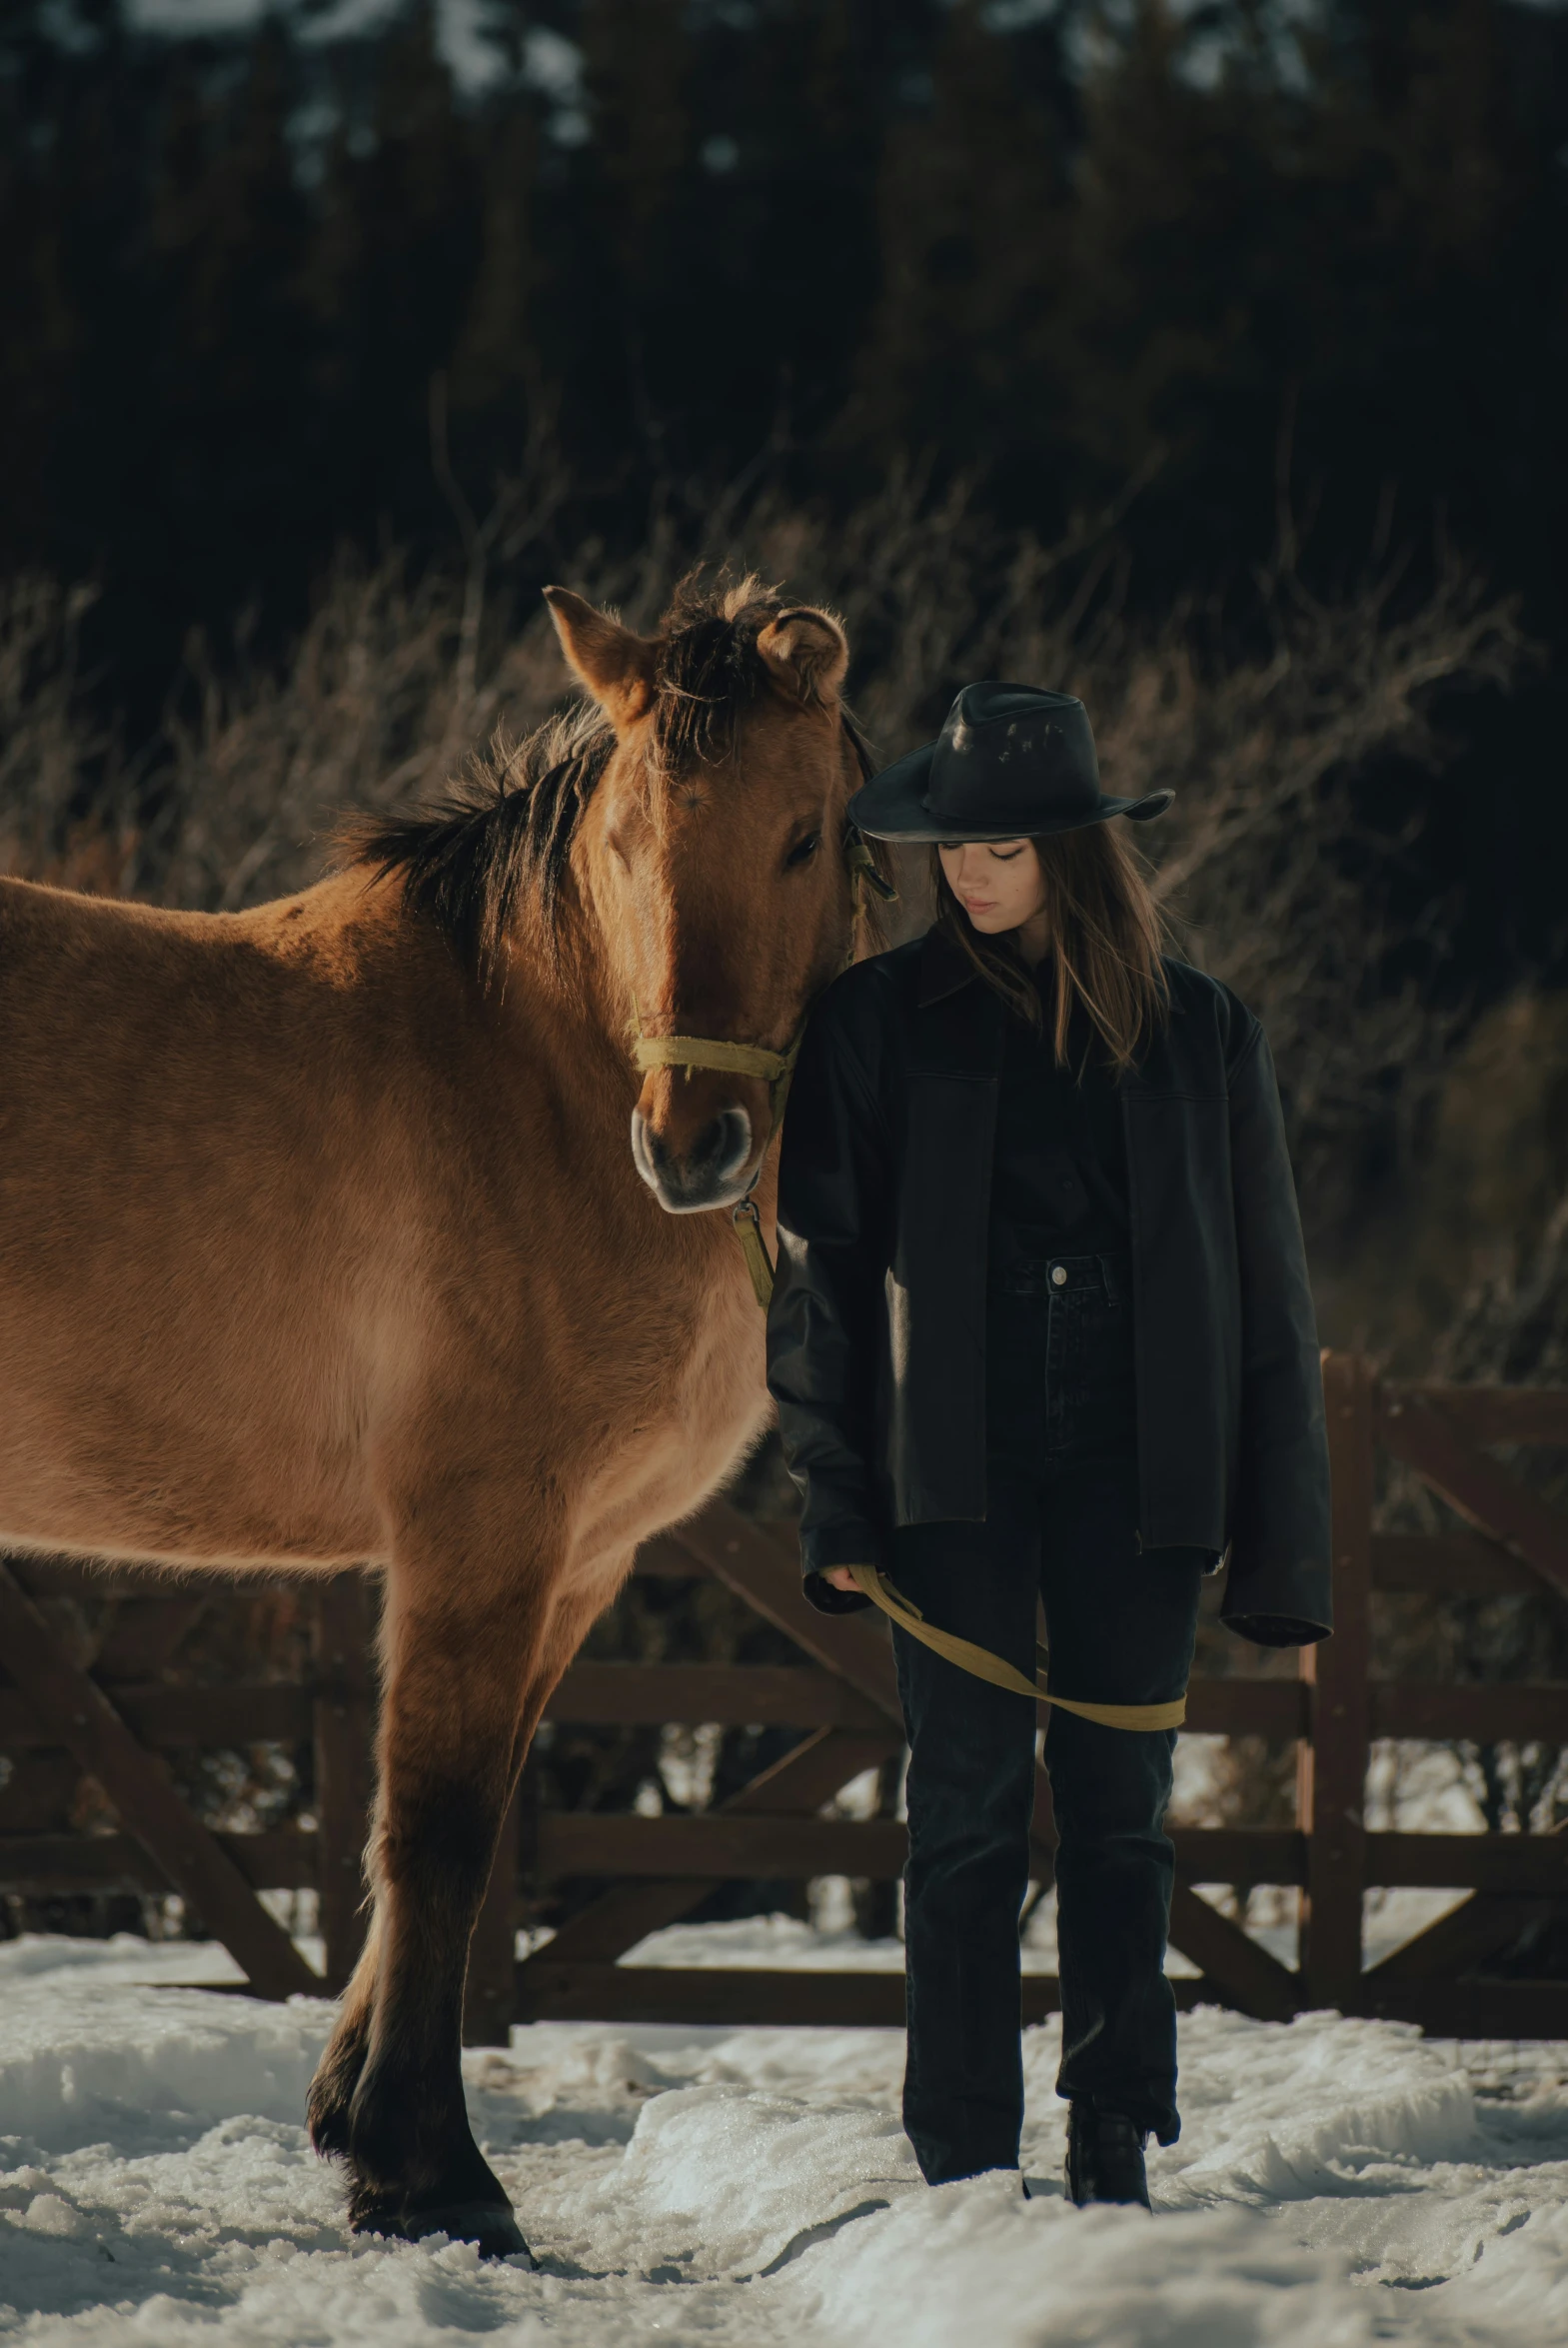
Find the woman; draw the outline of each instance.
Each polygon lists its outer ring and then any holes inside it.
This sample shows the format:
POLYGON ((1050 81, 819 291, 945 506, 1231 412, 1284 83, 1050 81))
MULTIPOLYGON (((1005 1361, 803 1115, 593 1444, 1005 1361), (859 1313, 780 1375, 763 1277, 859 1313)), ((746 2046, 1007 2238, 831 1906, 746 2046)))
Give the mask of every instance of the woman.
MULTIPOLYGON (((938 740, 881 773, 850 802, 851 821, 873 837, 932 844, 938 918, 926 937, 846 972, 814 1010, 794 1078, 780 1166, 779 1281, 770 1322, 770 1373, 790 1468, 801 1492, 805 1592, 829 1612, 863 1606, 881 1568, 900 1603, 1033 1680, 1037 1600, 1044 1600, 1051 1693, 1096 1707, 1173 1705, 1187 1683, 1201 1579, 1229 1553, 1224 1619, 1263 1645, 1310 1643, 1330 1628, 1327 1452, 1312 1305, 1272 1064, 1259 1024, 1223 986, 1160 952, 1159 916, 1115 817, 1156 817, 1172 793, 1130 801, 1102 793, 1086 712, 1065 695, 987 682, 959 693, 938 740)), ((1022 2107, 1017 1932, 1035 1791, 1035 1703, 940 1655, 894 1618, 893 1639, 908 1741, 906 2128, 930 2183, 1017 2164, 1022 2107)), ((1174 1855, 1162 1831, 1175 1731, 1113 1724, 1053 1706, 1045 1752, 1054 1808, 1068 2192, 1075 2201, 1147 2202, 1143 2145, 1176 2138, 1174 2001, 1162 1971, 1174 1855)))

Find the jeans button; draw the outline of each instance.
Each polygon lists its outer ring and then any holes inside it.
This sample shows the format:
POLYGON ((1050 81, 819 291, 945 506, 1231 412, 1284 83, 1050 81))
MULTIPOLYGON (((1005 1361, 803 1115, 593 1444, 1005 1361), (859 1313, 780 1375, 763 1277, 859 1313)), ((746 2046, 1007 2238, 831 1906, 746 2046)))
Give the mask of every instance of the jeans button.
POLYGON ((1051 1267, 1049 1276, 1052 1284, 1057 1287, 1064 1285, 1068 1276, 1064 1264, 1058 1263, 1051 1267))

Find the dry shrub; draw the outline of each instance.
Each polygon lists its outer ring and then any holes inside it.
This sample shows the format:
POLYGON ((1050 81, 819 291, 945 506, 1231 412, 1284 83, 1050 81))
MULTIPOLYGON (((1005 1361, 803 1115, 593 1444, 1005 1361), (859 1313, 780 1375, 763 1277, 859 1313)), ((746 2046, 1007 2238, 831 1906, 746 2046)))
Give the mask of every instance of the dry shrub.
MULTIPOLYGON (((974 510, 962 483, 933 498, 918 473, 900 470, 859 510, 840 520, 770 495, 663 493, 638 556, 618 563, 594 542, 552 551, 553 573, 649 628, 681 575, 697 562, 756 568, 841 613, 855 647, 855 706, 884 758, 930 735, 957 686, 978 675, 1025 678, 1080 693, 1093 715, 1108 783, 1132 794, 1172 785, 1177 810, 1142 842, 1157 859, 1157 885, 1193 954, 1234 985, 1265 1019, 1281 1069, 1310 1230, 1341 1235, 1355 1198, 1359 1136, 1390 1117, 1408 1141, 1454 1055, 1454 1019, 1389 970, 1414 933, 1389 922, 1386 887, 1409 843, 1368 832, 1357 810, 1358 780, 1393 755, 1435 772, 1444 754, 1429 715, 1439 690, 1482 681, 1506 686, 1529 655, 1512 610, 1456 565, 1414 595, 1389 571, 1336 599, 1315 598, 1283 558, 1239 615, 1194 606, 1151 626, 1126 617, 1112 515, 1088 518, 1055 546, 999 531, 974 510)), ((519 734, 544 716, 568 686, 545 613, 489 574, 490 549, 529 542, 507 485, 507 532, 475 524, 460 575, 344 556, 324 582, 291 658, 271 668, 194 640, 160 737, 130 766, 91 718, 74 651, 86 599, 34 579, 0 594, 0 868, 185 906, 232 910, 310 883, 342 816, 427 796, 498 730, 519 734)), ((1567 1211, 1549 1224, 1540 1258, 1472 1311, 1452 1360, 1554 1366, 1568 1343, 1567 1211)), ((655 1742, 604 1734, 566 1736, 543 1760, 567 1805, 616 1806, 655 1768, 655 1742)), ((1235 1747, 1215 1776, 1207 1806, 1215 1821, 1259 1823, 1288 1811, 1288 1756, 1235 1747)), ((597 1634, 608 1650, 643 1653, 668 1640, 705 1655, 737 1634, 677 1606, 668 1622, 636 1587, 597 1634)), ((1441 907, 1414 926, 1440 943, 1441 907)), ((904 914, 906 932, 920 921, 917 887, 904 914)))
MULTIPOLYGON (((1106 780, 1129 794, 1174 787, 1174 813, 1139 837, 1186 951, 1234 985, 1265 1021, 1280 1067, 1309 1235, 1344 1252, 1370 1135, 1385 1164, 1407 1165, 1463 1026, 1422 981, 1440 959, 1448 908, 1435 904, 1396 922, 1387 907, 1410 840, 1371 832, 1358 811, 1358 782, 1393 756, 1433 772, 1446 754, 1430 718, 1434 695, 1465 684, 1507 685, 1529 656, 1513 609, 1452 563, 1425 594, 1402 592, 1396 566, 1334 600, 1312 596, 1283 556, 1240 610, 1182 609, 1153 626, 1126 618, 1111 515, 1087 518, 1053 547, 988 523, 960 483, 934 499, 917 473, 895 468, 878 494, 841 521, 771 495, 663 493, 637 556, 615 563, 596 542, 552 552, 555 573, 649 628, 693 563, 755 567, 842 613, 855 647, 855 705, 880 754, 892 757, 932 732, 959 683, 986 674, 1044 681, 1081 694, 1093 714, 1106 780)), ((567 681, 543 606, 487 576, 487 547, 530 546, 562 501, 544 457, 524 483, 503 484, 492 517, 469 530, 466 569, 411 579, 403 559, 339 559, 289 660, 270 668, 194 639, 160 736, 128 766, 92 719, 76 675, 76 633, 90 597, 23 579, 0 596, 0 868, 182 906, 232 910, 309 884, 342 817, 428 796, 497 731, 526 732, 562 697, 567 681)), ((904 935, 927 919, 919 860, 904 860, 904 935)))
MULTIPOLYGON (((1434 698, 1459 686, 1509 685, 1533 656, 1512 604, 1490 596, 1479 576, 1449 558, 1426 593, 1411 592, 1394 562, 1335 599, 1312 595, 1299 575, 1287 523, 1279 559, 1234 611, 1184 606, 1156 625, 1126 618, 1111 515, 1084 518, 1055 546, 1000 533, 973 509, 962 483, 933 503, 916 473, 894 470, 880 494, 841 523, 773 501, 712 517, 701 549, 709 560, 746 560, 834 606, 851 633, 855 705, 880 755, 893 756, 932 734, 953 692, 969 677, 1011 677, 1076 692, 1091 711, 1107 786, 1134 796, 1168 785, 1178 794, 1172 815, 1139 836, 1185 951, 1234 986, 1265 1021, 1282 1074, 1308 1228, 1320 1236, 1343 1224, 1359 1179, 1359 1139, 1375 1120, 1387 1155, 1405 1160, 1453 1050, 1459 1024, 1405 966, 1435 967, 1450 909, 1433 904, 1400 921, 1387 911, 1391 880, 1402 871, 1413 839, 1373 832, 1359 812, 1357 784, 1392 758, 1436 774, 1449 751, 1431 722, 1434 698)), ((672 559, 653 541, 633 586, 640 613, 652 618, 672 559)), ((924 926, 922 858, 900 860, 914 927, 924 926)))
POLYGON ((86 586, 67 590, 46 578, 25 574, 0 584, 0 871, 15 871, 53 884, 111 894, 124 890, 130 879, 124 821, 125 777, 118 766, 113 738, 90 716, 80 674, 80 626, 96 597, 86 586))
MULTIPOLYGON (((1460 1383, 1568 1385, 1568 1006, 1528 988, 1480 1018, 1456 1055, 1437 1098, 1419 1203, 1371 1294, 1396 1365, 1418 1375, 1460 1383)), ((1391 1678, 1490 1683, 1568 1681, 1568 1607, 1545 1589, 1432 1602, 1417 1594, 1374 1592, 1374 1671, 1391 1678)), ((1568 1819, 1568 1748, 1552 1742, 1455 1740, 1446 1745, 1479 1815, 1491 1829, 1550 1831, 1568 1819)), ((1384 1463, 1376 1522, 1390 1530, 1449 1532, 1462 1528, 1443 1502, 1413 1472, 1390 1460, 1384 1463)), ((1510 1473, 1551 1504, 1568 1507, 1568 1449, 1499 1445, 1497 1454, 1510 1473)), ((1568 1940, 1560 1921, 1552 1930, 1530 1926, 1515 1951, 1489 1967, 1560 1977, 1568 1967, 1568 1940)), ((1424 1747, 1402 1744, 1381 1757, 1390 1800, 1422 1769, 1424 1747)))
MULTIPOLYGON (((897 469, 876 497, 840 521, 773 498, 660 499, 637 558, 614 564, 596 542, 559 552, 557 574, 651 627, 678 577, 695 563, 753 565, 840 612, 855 644, 855 703, 880 753, 892 757, 933 730, 950 695, 968 676, 1020 676, 1081 693, 1094 717, 1105 774, 1117 790, 1177 789, 1177 811, 1144 840, 1160 861, 1159 885, 1194 947, 1258 1006, 1292 1075, 1298 1120, 1325 1135, 1364 1109, 1368 1081, 1408 1056, 1423 1013, 1380 985, 1392 944, 1377 903, 1377 878, 1405 845, 1364 835, 1351 798, 1356 776, 1393 753, 1435 769, 1444 754, 1427 716, 1434 692, 1464 682, 1508 683, 1527 653, 1512 610, 1456 566, 1402 607, 1393 571, 1332 602, 1312 597, 1288 564, 1260 579, 1225 648, 1211 610, 1180 610, 1154 628, 1125 619, 1108 516, 1080 525, 1057 546, 999 533, 973 510, 961 483, 934 501, 917 475, 897 469)), ((567 684, 543 609, 513 610, 475 571, 411 578, 399 556, 369 566, 346 554, 323 583, 291 659, 272 670, 194 639, 163 730, 133 775, 142 821, 126 880, 136 894, 182 905, 233 909, 308 882, 338 816, 427 794, 500 726, 522 731, 559 700, 567 684)), ((87 599, 25 580, 0 597, 0 839, 13 870, 44 872, 85 821, 125 842, 128 779, 88 720, 74 674, 74 635, 87 599)))
MULTIPOLYGON (((693 563, 751 565, 842 613, 855 647, 854 700, 880 754, 890 758, 929 734, 965 678, 1008 675, 1078 691, 1092 711, 1107 781, 1130 794, 1173 786, 1176 810, 1141 837, 1187 951, 1232 984, 1264 1019, 1280 1066, 1309 1232, 1343 1249, 1369 1133, 1401 1164, 1453 1058, 1459 1021, 1420 979, 1440 957, 1447 908, 1432 905, 1396 922, 1387 911, 1410 841, 1371 832, 1359 812, 1358 783, 1392 756, 1434 772, 1445 754, 1430 717, 1434 695, 1468 683, 1508 684, 1529 656, 1513 609, 1452 563, 1424 594, 1402 588, 1397 566, 1332 600, 1309 594, 1288 554, 1223 614, 1198 605, 1151 625, 1127 618, 1112 513, 1084 518, 1055 546, 995 528, 958 483, 937 497, 907 468, 892 470, 878 495, 842 519, 739 486, 718 497, 666 488, 635 558, 615 562, 597 542, 550 549, 553 572, 648 628, 693 563)), ((0 869, 177 905, 232 910, 309 884, 342 817, 428 796, 497 731, 524 732, 561 698, 568 684, 543 606, 520 592, 501 558, 546 542, 565 495, 546 451, 534 451, 526 479, 501 485, 490 517, 468 520, 464 569, 412 578, 403 559, 342 557, 323 582, 291 658, 271 667, 194 638, 160 734, 128 762, 98 721, 78 676, 77 635, 91 595, 24 578, 0 590, 0 869)), ((910 873, 904 932, 921 924, 921 881, 910 873)))
POLYGON ((321 875, 324 840, 347 812, 378 811, 434 793, 506 716, 531 725, 561 692, 560 667, 548 629, 540 621, 498 650, 483 689, 463 695, 455 647, 463 622, 454 584, 439 572, 413 583, 398 556, 371 567, 345 554, 323 583, 292 659, 282 670, 220 668, 205 640, 192 641, 184 689, 172 702, 157 781, 156 814, 142 846, 136 876, 140 891, 163 902, 229 911, 306 886, 321 875))

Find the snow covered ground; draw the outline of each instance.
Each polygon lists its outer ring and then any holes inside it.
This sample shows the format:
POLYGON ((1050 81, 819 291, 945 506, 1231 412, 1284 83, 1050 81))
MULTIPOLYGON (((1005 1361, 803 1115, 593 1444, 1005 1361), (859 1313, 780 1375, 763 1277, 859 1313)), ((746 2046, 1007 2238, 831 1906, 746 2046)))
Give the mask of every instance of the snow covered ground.
MULTIPOLYGON (((1151 2163, 1157 2213, 1071 2210, 1059 2195, 1061 2109, 1052 2095, 1056 2026, 1028 2032, 1026 2166, 1046 2187, 1028 2203, 1001 2177, 926 2191, 896 2121, 902 2041, 897 2032, 538 2025, 467 2061, 474 2124, 517 2202, 543 2271, 481 2266, 468 2246, 388 2246, 346 2234, 340 2180, 309 2153, 300 2111, 332 2009, 306 1999, 281 2008, 157 1981, 227 1976, 222 1951, 36 1939, 0 1945, 0 2341, 46 2344, 223 2342, 241 2348, 422 2348, 473 2333, 533 2348, 634 2348, 646 2340, 705 2348, 1355 2348, 1381 2340, 1532 2348, 1568 2337, 1568 2047, 1434 2045, 1400 2027, 1315 2015, 1278 2027, 1208 2010, 1182 2022, 1184 2138, 1151 2163)), ((784 1919, 750 1930, 770 1961, 820 1954, 784 1919)), ((747 1927, 710 1927, 712 1952, 733 1961, 750 1945, 747 1927)), ((709 1946, 690 1926, 661 1954, 687 1963, 709 1946)))

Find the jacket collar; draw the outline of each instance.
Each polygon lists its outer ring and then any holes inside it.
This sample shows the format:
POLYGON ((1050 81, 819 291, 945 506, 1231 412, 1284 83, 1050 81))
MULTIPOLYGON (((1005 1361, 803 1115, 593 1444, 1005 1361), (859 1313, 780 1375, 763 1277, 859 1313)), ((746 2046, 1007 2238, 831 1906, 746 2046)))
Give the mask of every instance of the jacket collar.
POLYGON ((965 986, 975 982, 978 975, 967 959, 934 925, 923 938, 918 975, 917 1008, 923 1009, 952 995, 965 986))

